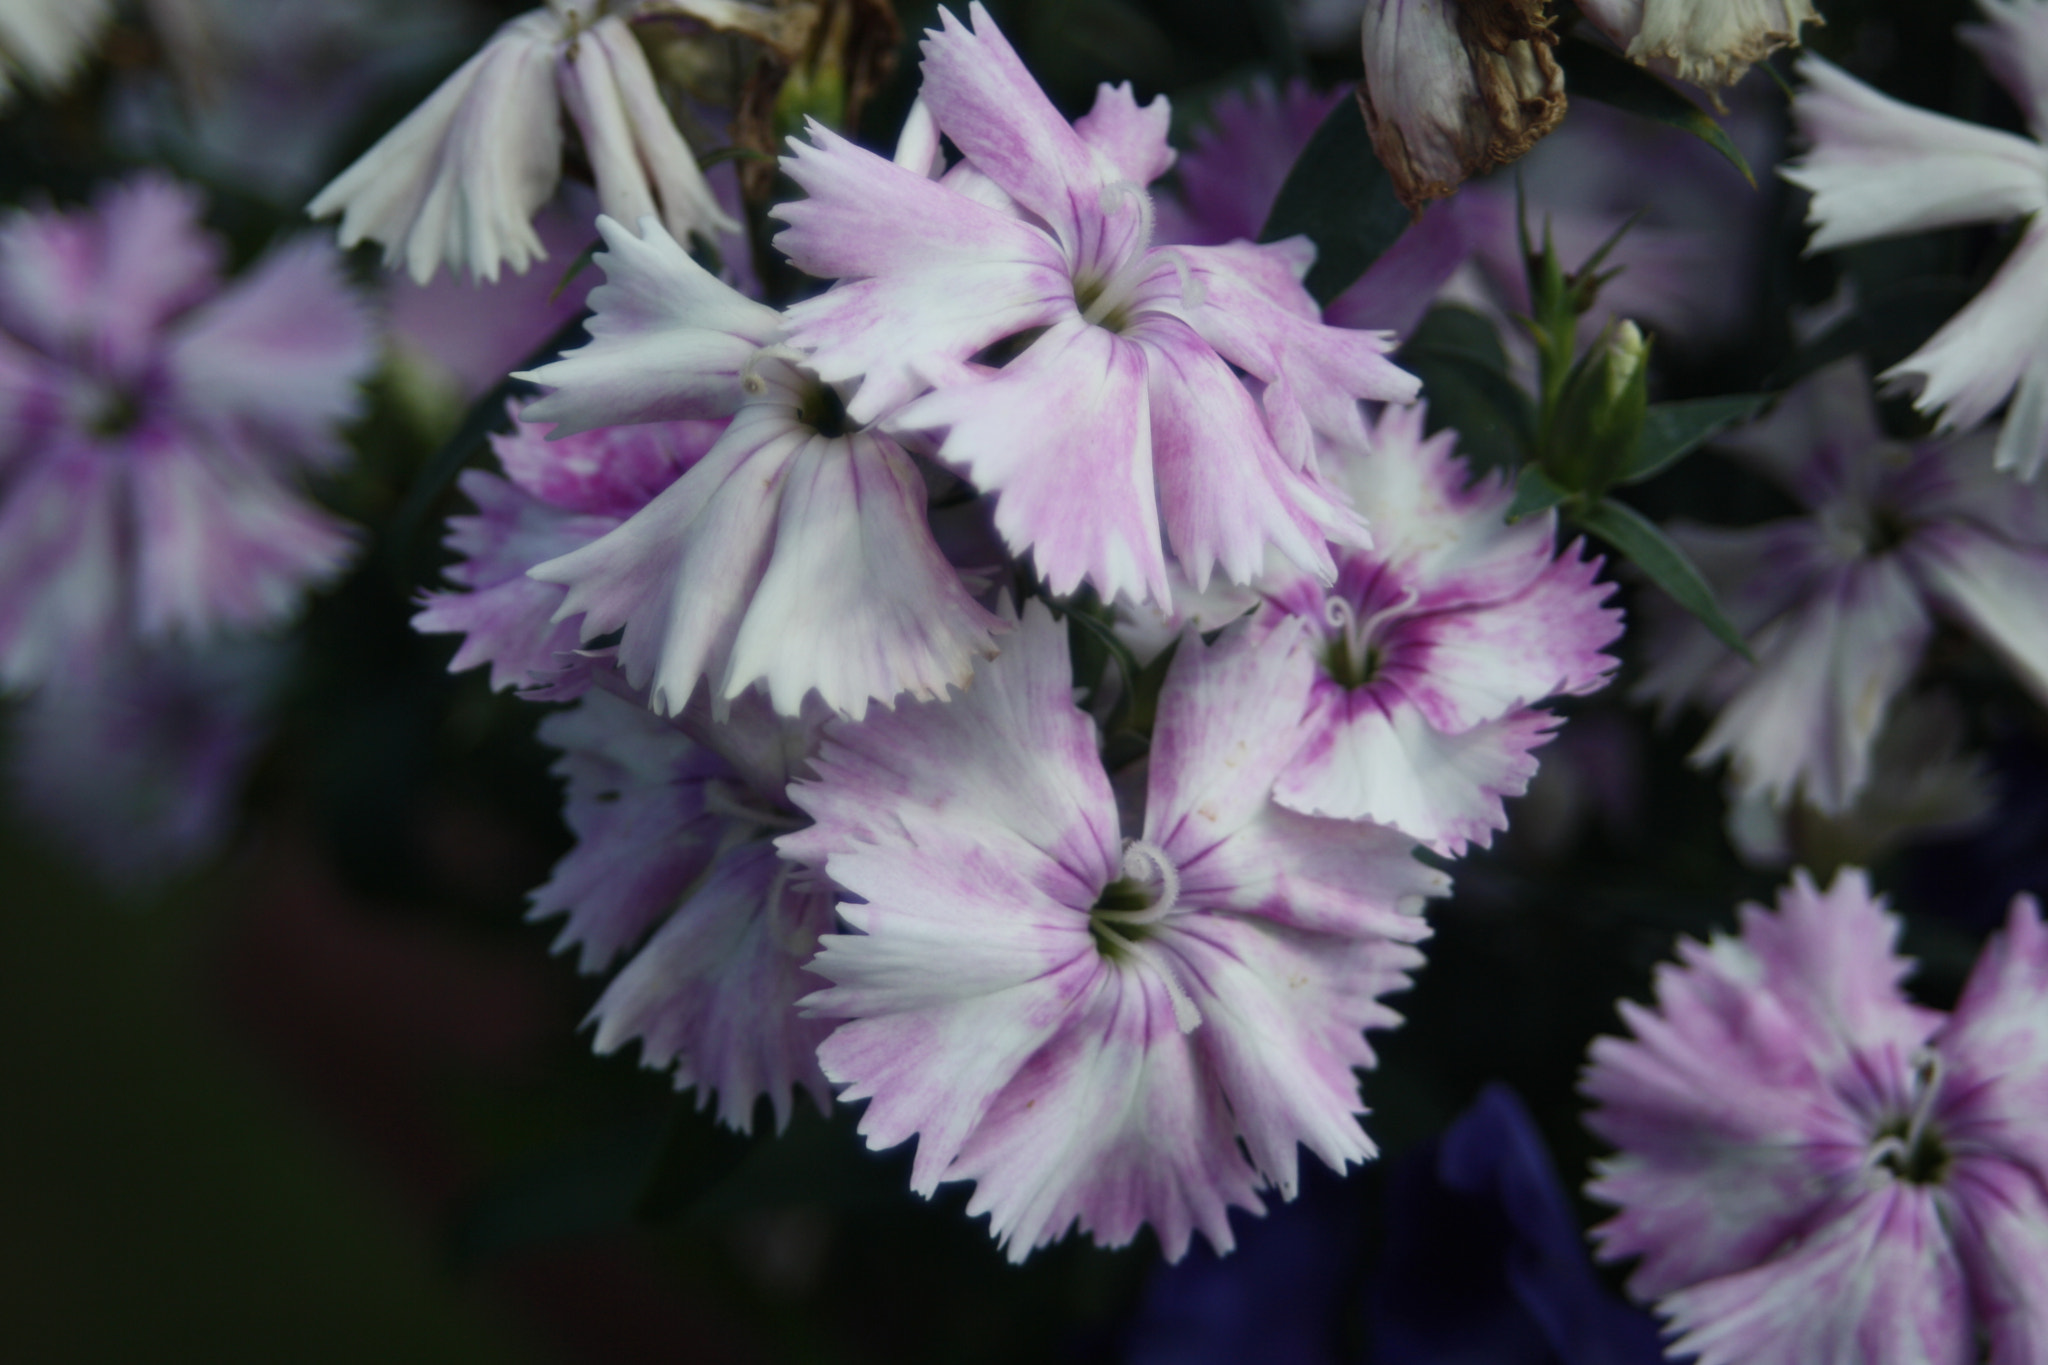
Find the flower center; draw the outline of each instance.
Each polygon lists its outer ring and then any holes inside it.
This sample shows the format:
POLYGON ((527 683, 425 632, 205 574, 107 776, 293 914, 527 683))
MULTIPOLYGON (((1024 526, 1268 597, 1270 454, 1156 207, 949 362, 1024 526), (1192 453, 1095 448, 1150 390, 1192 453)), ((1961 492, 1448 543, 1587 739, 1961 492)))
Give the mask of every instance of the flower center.
POLYGON ((1150 273, 1153 265, 1149 250, 1156 218, 1151 198, 1143 188, 1130 181, 1116 181, 1102 187, 1101 208, 1106 219, 1127 200, 1135 204, 1139 217, 1139 228, 1134 242, 1107 276, 1096 278, 1077 276, 1074 282, 1075 301, 1085 323, 1102 326, 1111 331, 1120 333, 1131 321, 1127 305, 1139 286, 1150 273))
POLYGON ((1341 597, 1332 596, 1325 600, 1323 611, 1324 623, 1329 629, 1323 660, 1325 671, 1332 680, 1349 691, 1371 684, 1378 678, 1385 658, 1383 642, 1379 637, 1384 626, 1412 608, 1420 596, 1414 589, 1408 589, 1394 602, 1363 618, 1359 617, 1350 603, 1341 597))
POLYGON ((1090 913, 1090 926, 1105 956, 1116 957, 1150 935, 1152 928, 1178 908, 1179 872, 1164 850, 1146 840, 1126 840, 1121 867, 1121 876, 1104 887, 1090 913))
POLYGON ((1940 1057, 1931 1051, 1924 1051, 1915 1059, 1912 1112, 1897 1116, 1877 1127, 1867 1159, 1870 1166, 1890 1172, 1895 1178, 1915 1185, 1940 1184, 1948 1174, 1952 1156, 1930 1120, 1941 1077, 1940 1057))

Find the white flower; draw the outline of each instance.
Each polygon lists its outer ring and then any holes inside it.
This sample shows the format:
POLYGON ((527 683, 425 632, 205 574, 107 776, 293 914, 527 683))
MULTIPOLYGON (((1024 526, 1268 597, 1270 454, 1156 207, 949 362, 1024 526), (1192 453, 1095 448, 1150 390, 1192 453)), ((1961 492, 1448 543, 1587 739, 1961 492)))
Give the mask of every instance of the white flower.
POLYGON ((561 113, 565 108, 579 129, 604 212, 626 223, 655 215, 679 239, 739 229, 722 211, 662 100, 649 65, 625 19, 596 4, 551 0, 549 5, 509 21, 431 97, 318 194, 307 209, 314 218, 342 212, 341 243, 349 247, 367 238, 384 243, 386 265, 403 265, 423 284, 442 263, 481 279, 496 280, 501 263, 520 273, 547 253, 532 225, 533 216, 553 192, 561 174, 561 113))
POLYGON ((1581 12, 1640 64, 1664 67, 1680 79, 1704 86, 1732 86, 1755 63, 1782 47, 1797 45, 1804 24, 1824 22, 1809 0, 1581 0, 1581 12))

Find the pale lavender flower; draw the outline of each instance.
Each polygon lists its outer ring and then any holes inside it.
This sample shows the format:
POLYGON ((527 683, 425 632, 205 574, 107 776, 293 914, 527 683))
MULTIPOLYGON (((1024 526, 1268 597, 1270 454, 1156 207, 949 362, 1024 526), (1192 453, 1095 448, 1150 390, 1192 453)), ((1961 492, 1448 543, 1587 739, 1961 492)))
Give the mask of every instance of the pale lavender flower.
POLYGON ((1923 1365, 2033 1365, 2048 1352, 2048 972, 2048 937, 2031 896, 2015 900, 2006 930, 1988 943, 1952 1016, 1911 1005, 1898 987, 1911 965, 1894 953, 1899 924, 1872 895, 1862 872, 1846 870, 1825 893, 1799 872, 1772 911, 1745 905, 1739 936, 1679 944, 1680 963, 1658 969, 1656 1007, 1620 1006, 1633 1039, 1596 1039, 1582 1089, 1597 1105, 1587 1124, 1620 1151, 1602 1164, 1588 1192, 1620 1211, 1596 1232, 1604 1258, 1641 1257, 1628 1287, 1669 1319, 1673 1354, 1706 1365, 1923 1365))
POLYGON ((523 420, 514 408, 512 432, 490 438, 506 478, 480 470, 464 471, 459 483, 478 513, 450 518, 448 546, 463 557, 445 576, 468 591, 427 593, 412 624, 423 633, 460 633, 466 637, 450 663, 451 672, 489 663, 492 687, 545 687, 551 700, 568 700, 588 686, 589 658, 579 647, 585 635, 577 616, 557 620, 567 589, 527 575, 536 566, 593 543, 644 508, 706 454, 724 430, 723 422, 685 421, 617 427, 548 442, 543 425, 523 420))
POLYGON ((969 1213, 984 1213, 1014 1261, 1078 1225, 1104 1244, 1124 1244, 1149 1224, 1176 1261, 1196 1230, 1228 1250, 1230 1207, 1259 1210, 1261 1185, 1294 1197, 1300 1143, 1337 1169, 1371 1157, 1353 1069, 1374 1063, 1362 1031, 1397 1022, 1379 997, 1406 984, 1427 929, 1418 911, 1448 881, 1412 857, 1412 841, 1389 830, 1306 817, 1272 805, 1266 793, 1299 734, 1288 722, 1291 675, 1309 666, 1288 634, 1183 640, 1159 702, 1139 836, 1125 839, 1092 721, 1075 706, 1065 630, 1035 601, 1005 649, 958 699, 835 724, 791 799, 818 823, 778 841, 784 855, 824 869, 853 896, 838 912, 858 933, 829 937, 812 970, 835 984, 805 1002, 814 1015, 845 1021, 820 1048, 820 1062, 845 1099, 869 1102, 859 1128, 877 1150, 918 1136, 911 1185, 928 1197, 942 1181, 977 1181, 969 1213))
POLYGON ((559 390, 527 409, 528 420, 558 422, 557 435, 613 424, 677 418, 732 418, 723 435, 698 464, 612 533, 532 569, 532 577, 568 588, 557 616, 582 616, 585 638, 623 629, 618 655, 628 680, 664 712, 680 711, 703 679, 721 700, 761 683, 781 714, 798 715, 813 690, 831 709, 859 716, 871 701, 935 697, 969 680, 973 658, 991 653, 1000 623, 976 603, 939 550, 926 518, 925 482, 896 441, 850 419, 840 396, 780 343, 783 317, 710 276, 651 218, 642 220, 643 239, 602 217, 607 283, 592 292, 592 343, 527 376, 559 390))
POLYGON ((1217 566, 1239 582, 1256 573, 1269 546, 1314 572, 1330 572, 1325 537, 1359 542, 1364 529, 1315 474, 1315 439, 1356 436, 1359 398, 1412 400, 1417 383, 1385 360, 1389 337, 1326 327, 1299 280, 1314 257, 1306 238, 1268 246, 1155 247, 1148 184, 1172 164, 1164 100, 1139 108, 1126 87, 1103 87, 1092 111, 1074 126, 1058 114, 978 4, 972 32, 947 13, 926 40, 922 105, 966 159, 934 181, 917 162, 897 166, 816 126, 783 165, 808 196, 774 211, 791 225, 776 240, 802 270, 841 283, 790 309, 791 341, 828 382, 861 381, 848 406, 853 418, 936 438, 938 454, 996 497, 996 525, 1015 552, 1028 551, 1055 592, 1089 581, 1104 595, 1167 598, 1166 547, 1199 587, 1217 566))
POLYGON ((318 194, 307 209, 315 218, 342 212, 341 241, 346 247, 368 238, 384 244, 386 265, 402 264, 423 284, 441 264, 493 281, 504 263, 519 273, 547 254, 531 222, 560 177, 562 114, 574 119, 604 212, 626 223, 657 215, 677 238, 737 232, 739 227, 720 207, 669 112, 626 17, 608 11, 607 0, 549 0, 549 4, 509 21, 424 103, 318 194))
POLYGON ((277 641, 243 639, 193 649, 176 646, 123 652, 98 671, 37 690, 8 719, 8 772, 16 817, 51 838, 101 880, 124 891, 154 885, 215 855, 233 831, 242 784, 266 734, 265 714, 285 673, 286 653, 277 641))
POLYGON ((277 248, 232 285, 220 278, 220 244, 200 227, 198 195, 163 178, 143 177, 103 192, 93 210, 16 212, 0 224, 0 619, 0 685, 29 686, 69 668, 90 673, 107 653, 133 642, 200 641, 231 629, 264 627, 293 612, 306 588, 336 573, 352 547, 348 531, 294 488, 295 475, 331 467, 345 452, 333 429, 357 407, 357 381, 374 359, 373 333, 365 309, 345 286, 333 247, 305 239, 277 248))
POLYGON ((772 839, 806 823, 782 796, 790 775, 813 745, 820 713, 796 722, 776 717, 758 697, 742 698, 717 725, 700 708, 673 720, 658 717, 639 701, 594 688, 572 708, 548 716, 539 729, 541 740, 563 751, 554 771, 568 783, 564 817, 578 841, 534 896, 530 919, 567 916, 555 949, 578 949, 580 969, 591 974, 629 957, 591 1011, 596 1050, 603 1055, 637 1039, 643 1066, 673 1071, 677 1089, 697 1089, 700 1109, 715 1103, 722 1123, 749 1132, 758 1098, 770 1099, 778 1130, 786 1125, 798 1090, 826 1109, 831 1099, 814 1051, 831 1026, 800 1015, 795 1002, 818 985, 803 969, 834 920, 832 890, 778 858, 772 839))
POLYGON ((1988 22, 1962 31, 2027 115, 2032 139, 1957 120, 1891 100, 1816 56, 1803 58, 1798 70, 1807 84, 1793 105, 1798 126, 1811 148, 1781 174, 1811 192, 1812 250, 1829 250, 1870 240, 1972 223, 2023 221, 2019 240, 1985 288, 1923 346, 1880 377, 1916 392, 1919 410, 1939 417, 1944 430, 1969 431, 2011 399, 1994 453, 1995 465, 2031 480, 2048 460, 2048 212, 2048 23, 2048 0, 1979 0, 1988 22))
POLYGON ((1471 482, 1448 430, 1425 438, 1421 408, 1384 410, 1362 449, 1326 454, 1326 468, 1381 532, 1373 549, 1340 551, 1338 581, 1329 587, 1306 574, 1274 573, 1260 583, 1267 604, 1247 625, 1256 634, 1287 634, 1305 666, 1287 677, 1296 709, 1287 721, 1305 725, 1305 743, 1280 768, 1274 799, 1304 813, 1388 825, 1454 856, 1507 825, 1503 799, 1524 792, 1538 765, 1531 751, 1548 739, 1558 721, 1536 705, 1549 697, 1597 691, 1616 663, 1601 650, 1621 633, 1620 611, 1602 605, 1613 585, 1595 580, 1601 560, 1584 558, 1577 542, 1559 557, 1552 512, 1506 524, 1513 489, 1496 473, 1471 482))
POLYGON ((1664 617, 1651 636, 1652 662, 1636 694, 1670 711, 1691 702, 1719 712, 1693 757, 1703 765, 1726 756, 1737 797, 1763 796, 1780 809, 1800 798, 1826 815, 1848 811, 1868 783, 1873 748, 1891 705, 1919 664, 1939 611, 1998 652, 2027 689, 2048 704, 2048 501, 2034 491, 1996 475, 1982 456, 1989 435, 1903 446, 1884 437, 1859 363, 1835 365, 1788 394, 1769 417, 1720 440, 1774 476, 1808 509, 1804 515, 1737 529, 1678 523, 1670 531, 1710 581, 1758 661, 1753 665, 1728 652, 1690 618, 1664 617))

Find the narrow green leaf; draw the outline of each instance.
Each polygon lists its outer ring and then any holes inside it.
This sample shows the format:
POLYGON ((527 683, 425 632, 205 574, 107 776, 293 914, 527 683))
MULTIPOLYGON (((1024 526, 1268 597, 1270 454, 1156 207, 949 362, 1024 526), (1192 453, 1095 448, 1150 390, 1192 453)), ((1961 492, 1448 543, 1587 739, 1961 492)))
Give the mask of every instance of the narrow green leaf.
POLYGON ((1323 121, 1290 171, 1260 236, 1260 242, 1273 242, 1299 234, 1308 236, 1317 246, 1317 257, 1304 282, 1318 302, 1326 305, 1358 279, 1398 238, 1412 220, 1375 153, 1357 99, 1345 98, 1323 121))
POLYGON ((1565 73, 1568 95, 1587 98, 1693 133, 1714 148, 1743 174, 1753 187, 1756 183, 1754 173, 1724 129, 1700 108, 1656 76, 1615 53, 1578 38, 1567 38, 1556 51, 1565 73))
POLYGON ((1571 496, 1570 492, 1554 483, 1537 464, 1530 464, 1523 467, 1518 478, 1514 498, 1504 518, 1511 523, 1557 506, 1571 496))
POLYGON ((1662 530, 1633 509, 1613 499, 1605 499, 1574 514, 1577 523, 1631 560, 1681 606, 1696 616, 1724 644, 1754 663, 1754 658, 1738 630, 1723 612, 1710 586, 1685 554, 1662 530))
POLYGON ((1616 481, 1624 485, 1642 482, 1662 472, 1697 449, 1717 432, 1755 416, 1773 397, 1768 394, 1745 394, 1652 405, 1647 411, 1642 433, 1634 455, 1619 473, 1616 481))

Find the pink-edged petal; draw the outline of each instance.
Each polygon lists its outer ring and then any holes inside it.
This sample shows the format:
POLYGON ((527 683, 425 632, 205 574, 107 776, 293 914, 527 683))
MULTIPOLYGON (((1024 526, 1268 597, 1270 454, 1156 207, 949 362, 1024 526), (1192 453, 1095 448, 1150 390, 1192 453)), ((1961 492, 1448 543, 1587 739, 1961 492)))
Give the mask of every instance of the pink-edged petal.
POLYGON ((1363 1031, 1396 1026, 1401 1020, 1379 997, 1406 988, 1423 955, 1409 944, 1375 936, 1329 937, 1223 914, 1171 919, 1154 941, 1161 956, 1170 953, 1202 1020, 1189 1039, 1212 1069, 1255 1167, 1287 1200, 1299 1191, 1298 1146, 1305 1146, 1336 1172, 1377 1155, 1358 1118, 1364 1113, 1355 1070, 1377 1064, 1363 1031))
POLYGON ((934 1190, 995 1097, 1034 1053, 1051 1039, 1107 967, 1095 949, 1086 914, 1047 894, 1018 840, 998 844, 970 835, 964 821, 918 820, 881 846, 838 844, 827 861, 832 879, 866 903, 841 903, 840 914, 862 933, 828 936, 810 971, 835 983, 803 1002, 814 1016, 849 1019, 819 1049, 820 1063, 847 1101, 869 1100, 859 1128, 873 1149, 882 1150, 918 1136, 911 1188, 927 1196, 934 1190))
POLYGON ((859 719, 871 700, 892 705, 904 693, 917 700, 939 698, 971 681, 975 659, 993 656, 1002 623, 976 604, 934 541, 925 517, 926 486, 907 456, 892 442, 867 431, 839 439, 814 438, 796 455, 784 480, 773 553, 738 632, 719 691, 729 698, 759 680, 779 712, 793 716, 813 689, 829 708, 859 719))
POLYGON ((963 361, 1000 339, 1077 314, 1072 278, 1059 247, 1043 231, 884 160, 814 124, 811 145, 793 140, 783 167, 808 195, 774 210, 789 225, 775 240, 801 270, 842 283, 789 309, 792 343, 810 352, 810 365, 829 383, 864 377, 848 408, 855 421, 870 422, 926 388, 926 371, 934 361, 963 361))
POLYGON ((1172 107, 1163 95, 1139 106, 1129 81, 1115 85, 1101 84, 1091 110, 1073 125, 1074 132, 1103 158, 1118 178, 1143 188, 1175 165, 1176 153, 1168 142, 1172 107))
POLYGON ((143 637, 202 639, 224 628, 266 626, 293 614, 306 590, 337 575, 356 544, 351 530, 236 452, 195 448, 180 436, 166 434, 160 441, 143 441, 125 454, 132 461, 137 627, 143 637))
POLYGON ((1215 352, 1178 318, 1154 314, 1133 325, 1126 334, 1146 350, 1152 440, 1161 518, 1177 563, 1198 592, 1205 589, 1216 567, 1232 582, 1249 583, 1264 569, 1269 548, 1326 582, 1337 576, 1327 542, 1370 543, 1365 524, 1312 475, 1289 467, 1276 448, 1253 399, 1215 352))
POLYGON ((1285 620, 1269 631, 1233 630, 1209 646, 1197 636, 1184 637, 1169 670, 1159 703, 1147 772, 1145 838, 1185 865, 1234 834, 1264 808, 1274 779, 1302 743, 1301 719, 1314 676, 1300 621, 1285 620))
POLYGON ((531 569, 531 577, 568 588, 556 619, 583 615, 585 639, 623 629, 618 656, 630 684, 650 690, 650 705, 666 714, 680 711, 707 672, 717 682, 771 554, 781 489, 792 461, 814 433, 791 422, 784 408, 757 405, 743 410, 704 459, 634 516, 596 542, 531 569))
POLYGON ((1915 537, 1909 550, 1915 567, 1934 597, 2007 662, 2022 683, 2048 704, 2048 567, 2048 549, 2017 546, 1956 522, 1928 528, 1915 537))
POLYGON ((1169 597, 1155 495, 1147 349, 1075 318, 1055 325, 1007 366, 977 381, 966 376, 899 411, 892 424, 899 431, 944 431, 940 455, 962 469, 977 486, 996 495, 995 526, 1015 553, 1029 552, 1054 593, 1070 593, 1086 580, 1107 600, 1121 594, 1163 602, 1169 597))
POLYGON ((637 1039, 643 1065, 661 1070, 673 1066, 677 1089, 697 1089, 700 1108, 709 1108, 715 1094, 720 1122, 740 1132, 751 1132, 755 1102, 765 1095, 773 1107, 777 1132, 787 1127, 797 1090, 808 1092, 822 1112, 831 1098, 815 1054, 832 1025, 800 1013, 795 1003, 818 984, 802 967, 834 920, 830 891, 791 888, 787 870, 766 843, 750 843, 726 852, 612 981, 591 1011, 597 1053, 607 1054, 637 1039))
POLYGON ((1736 786, 1784 806, 1797 794, 1827 814, 1845 810, 1868 779, 1873 745, 1892 700, 1907 681, 1925 645, 1932 623, 1910 573, 1895 559, 1879 559, 1835 570, 1797 609, 1782 615, 1751 639, 1758 667, 1723 709, 1693 754, 1703 765, 1727 755, 1736 786))
POLYGON ((1315 934, 1416 942, 1430 933, 1421 913, 1426 900, 1450 893, 1450 878, 1413 857, 1417 839, 1388 827, 1305 815, 1268 801, 1227 838, 1179 865, 1180 891, 1186 901, 1206 908, 1233 911, 1315 934))
MULTIPOLYGON (((1880 376, 1889 383, 1916 391, 1915 406, 1927 413, 1939 412, 1944 430, 1967 430, 1983 422, 2022 382, 2048 364, 2048 338, 2044 338, 2041 320, 2048 312, 2048 224, 2036 223, 2029 228, 1979 295, 1918 350, 1880 376)), ((2020 442, 2018 435, 2040 426, 2040 391, 2029 388, 2029 404, 2008 421, 2018 418, 2012 449, 2001 448, 2002 461, 2032 474, 2042 463, 2041 442, 2020 442)), ((2048 152, 2036 174, 2048 179, 2048 152)))
POLYGON ((334 428, 354 415, 362 402, 358 386, 377 359, 377 338, 366 303, 346 285, 339 255, 328 242, 303 237, 276 250, 218 296, 182 320, 168 340, 167 363, 180 415, 211 428, 225 427, 269 449, 320 464, 331 463, 345 453, 334 428))
POLYGON ((721 421, 690 421, 629 425, 558 438, 550 437, 543 424, 524 420, 523 412, 514 411, 513 431, 490 436, 492 449, 510 481, 532 497, 567 512, 622 518, 637 512, 696 463, 715 445, 727 425, 721 421))
POLYGON ((2048 140, 2048 9, 2036 0, 1977 0, 1986 23, 1960 25, 1956 35, 1973 50, 2023 110, 2035 137, 2048 140))
POLYGON ((539 9, 509 21, 422 104, 317 194, 307 211, 315 219, 341 212, 340 243, 349 248, 366 239, 382 242, 387 267, 403 265, 423 285, 444 262, 454 271, 494 282, 503 263, 520 273, 546 254, 531 218, 553 192, 560 175, 561 119, 555 88, 555 49, 564 24, 556 14, 539 9))
POLYGON ((1910 106, 1879 93, 1818 56, 1809 54, 1797 66, 1805 86, 1794 103, 1794 116, 1811 149, 1780 174, 1814 194, 1808 217, 1815 227, 1810 249, 1826 250, 1883 237, 1965 224, 2014 218, 2048 207, 2048 151, 2027 139, 1910 106))
POLYGON ((122 452, 106 452, 62 441, 16 474, 0 507, 0 684, 22 690, 67 671, 95 672, 128 632, 132 599, 128 568, 123 555, 123 523, 131 470, 122 452))
POLYGON ((1385 358, 1395 345, 1390 334, 1326 326, 1299 280, 1313 256, 1286 242, 1268 245, 1239 242, 1223 246, 1178 248, 1201 292, 1201 302, 1187 311, 1188 320, 1224 359, 1267 385, 1266 408, 1288 461, 1298 468, 1314 459, 1307 432, 1353 446, 1365 440, 1358 400, 1409 403, 1419 394, 1420 382, 1385 358))
POLYGON ((996 660, 978 665, 974 681, 962 694, 943 703, 924 703, 869 715, 861 724, 835 723, 812 766, 817 780, 794 784, 789 798, 817 821, 813 828, 783 837, 784 855, 818 866, 836 849, 901 836, 903 811, 918 811, 930 819, 956 822, 973 837, 993 841, 1017 838, 1046 857, 1049 892, 1068 904, 1089 904, 1121 865, 1115 803, 1100 761, 1093 722, 1073 705, 1071 668, 1064 629, 1042 604, 1033 602, 996 660))
POLYGON ((198 191, 157 174, 145 174, 103 191, 90 212, 12 214, 0 228, 0 326, 47 354, 91 367, 124 380, 134 380, 155 353, 161 331, 176 316, 218 288, 222 251, 219 241, 201 227, 203 201, 198 191))
POLYGON ((1436 729, 1455 734, 1553 696, 1586 694, 1604 686, 1617 661, 1602 651, 1622 633, 1621 611, 1603 605, 1616 585, 1596 578, 1604 562, 1598 557, 1582 558, 1583 542, 1574 542, 1521 593, 1500 603, 1413 618, 1397 624, 1387 636, 1381 677, 1404 692, 1436 729))
POLYGON ((1126 1245, 1149 1223, 1167 1260, 1179 1261, 1197 1230, 1220 1252, 1234 1245, 1227 1214, 1232 1207, 1262 1212, 1257 1177, 1238 1147, 1230 1110, 1178 1026, 1174 1003, 1158 972, 1113 966, 1097 971, 1084 994, 1069 1004, 1060 1030, 1010 1077, 949 1169, 947 1177, 977 1180, 969 1214, 990 1213, 992 1231, 1015 1262, 1077 1225, 1104 1246, 1126 1245))
POLYGON ((1588 1193, 1621 1211, 1596 1231, 1604 1259, 1643 1257, 1630 1280, 1631 1292, 1646 1300, 1755 1266, 1792 1238, 1822 1223, 1831 1200, 1867 1176, 1868 1117, 1853 1101, 1872 1072, 1904 1074, 1910 1058, 1935 1031, 1939 1017, 1906 1003, 1897 986, 1910 966, 1894 952, 1899 924, 1871 895, 1863 874, 1846 870, 1822 893, 1802 871, 1780 895, 1776 914, 1752 904, 1741 908, 1741 936, 1679 943, 1680 964, 1658 967, 1654 1010, 1624 1002, 1620 1013, 1635 1037, 1596 1039, 1581 1090, 1599 1106, 1586 1117, 1589 1128, 1623 1152, 1603 1163, 1588 1193))
POLYGON ((532 893, 529 921, 566 916, 552 951, 578 950, 578 967, 587 974, 602 970, 672 910, 717 854, 724 824, 706 810, 707 784, 730 774, 724 763, 669 722, 630 700, 593 689, 572 708, 547 715, 538 728, 539 739, 563 752, 551 771, 567 782, 563 816, 577 842, 553 868, 549 881, 532 893))
POLYGON ((2014 901, 2005 929, 1989 941, 1974 968, 1962 998, 1936 1044, 1944 1065, 1939 1121, 1943 1141, 1954 1150, 1995 1157, 2023 1166, 2044 1189, 2048 1189, 2048 1134, 2041 1117, 2048 1112, 2048 935, 2033 897, 2021 896, 2014 901))
POLYGON ((1958 1157, 1946 1183, 1952 1193, 1949 1210, 1975 1313, 1989 1340, 1988 1365, 2026 1365, 2048 1357, 2048 1197, 2037 1174, 2002 1160, 1958 1157))
POLYGON ((448 545, 464 557, 446 575, 468 591, 426 593, 412 624, 420 633, 459 633, 465 637, 448 666, 452 673, 489 663, 492 688, 529 686, 556 675, 581 641, 580 621, 554 619, 565 595, 562 586, 529 578, 527 570, 596 541, 619 524, 619 517, 567 513, 482 470, 464 471, 459 486, 477 507, 477 515, 450 517, 448 545))
POLYGON ((1365 688, 1348 694, 1328 684, 1320 689, 1308 739, 1275 784, 1274 800, 1291 809, 1341 820, 1368 820, 1390 826, 1448 856, 1459 856, 1468 844, 1489 845, 1494 832, 1507 826, 1504 798, 1524 793, 1538 766, 1532 751, 1549 740, 1558 720, 1546 712, 1523 710, 1454 735, 1435 730, 1413 705, 1381 706, 1365 688))
POLYGON ((1804 1240, 1763 1264, 1671 1294, 1660 1306, 1677 1336, 1672 1352, 1703 1365, 1968 1365, 1978 1359, 1964 1279, 1948 1232, 1944 1198, 1927 1187, 1888 1183, 1855 1197, 1804 1240))
POLYGON ((600 216, 597 226, 608 249, 594 256, 607 281, 591 292, 590 344, 521 377, 557 390, 525 408, 526 421, 553 423, 560 435, 627 423, 725 417, 736 411, 745 397, 742 374, 757 352, 781 336, 781 316, 743 296, 698 265, 654 218, 641 221, 639 237, 614 220, 600 216))
POLYGON ((1384 408, 1359 447, 1328 450, 1322 463, 1326 479, 1345 492, 1373 532, 1373 557, 1394 566, 1421 593, 1414 610, 1429 611, 1507 599, 1527 588, 1551 566, 1555 540, 1555 516, 1540 514, 1509 524, 1504 516, 1513 499, 1513 489, 1495 473, 1473 480, 1468 466, 1454 454, 1456 435, 1447 429, 1430 436, 1425 433, 1426 405, 1384 408))
POLYGON ((978 0, 969 9, 971 29, 941 8, 939 29, 928 30, 921 45, 923 54, 921 94, 941 129, 964 155, 1018 202, 1052 226, 1063 242, 1075 245, 1081 216, 1101 213, 1095 197, 1116 175, 1056 110, 978 0))

